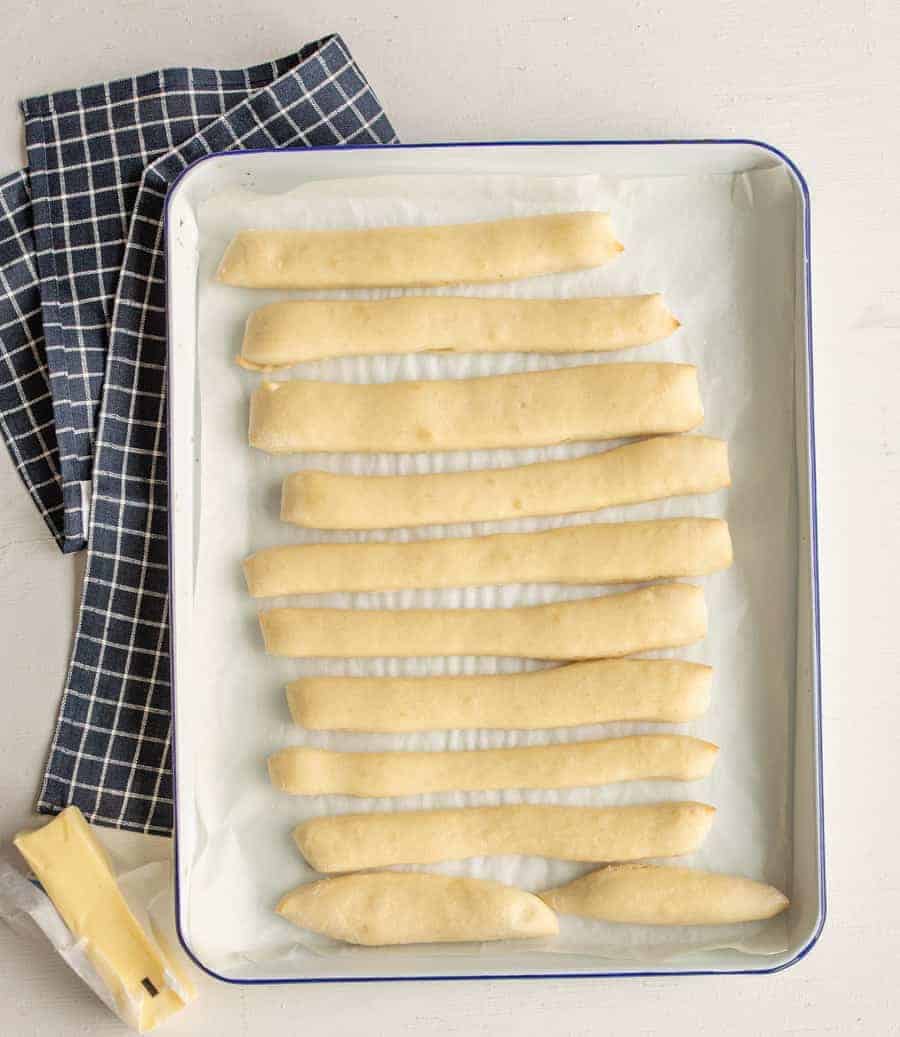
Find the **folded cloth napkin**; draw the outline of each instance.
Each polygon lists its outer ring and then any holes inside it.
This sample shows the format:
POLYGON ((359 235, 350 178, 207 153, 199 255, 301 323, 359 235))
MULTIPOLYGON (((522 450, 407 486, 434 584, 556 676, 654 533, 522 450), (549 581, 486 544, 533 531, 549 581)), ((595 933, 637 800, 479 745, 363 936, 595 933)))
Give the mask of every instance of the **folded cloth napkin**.
POLYGON ((29 168, 0 180, 0 426, 17 470, 64 552, 89 547, 83 593, 70 666, 37 809, 49 814, 76 803, 91 822, 160 834, 171 833, 173 814, 171 771, 168 630, 165 281, 162 220, 167 189, 189 164, 212 152, 240 149, 395 142, 395 132, 341 38, 332 34, 288 57, 240 71, 173 69, 29 100, 24 103, 29 168))

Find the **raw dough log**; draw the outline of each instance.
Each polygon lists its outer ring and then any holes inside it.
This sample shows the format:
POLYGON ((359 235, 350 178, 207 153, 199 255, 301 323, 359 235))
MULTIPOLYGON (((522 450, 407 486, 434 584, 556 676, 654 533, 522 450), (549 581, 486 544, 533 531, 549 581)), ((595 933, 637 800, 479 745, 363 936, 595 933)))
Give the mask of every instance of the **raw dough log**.
POLYGON ((768 919, 789 907, 789 900, 775 887, 742 877, 706 872, 687 868, 639 864, 622 864, 597 870, 563 886, 538 894, 556 911, 611 922, 651 925, 714 925, 768 919))
POLYGON ((231 285, 246 287, 316 289, 382 287, 421 287, 460 283, 493 282, 600 266, 619 254, 623 247, 614 237, 607 213, 576 212, 450 225, 398 226, 357 230, 246 230, 238 233, 229 244, 218 269, 217 279, 231 285))
POLYGON ((345 876, 304 884, 284 896, 277 905, 276 912, 301 927, 353 944, 371 946, 532 938, 557 934, 557 916, 535 895, 494 881, 429 874, 382 873, 345 876))
POLYGON ((688 431, 702 422, 703 412, 695 366, 669 363, 608 363, 554 370, 462 379, 355 384, 306 380, 262 383, 252 395, 250 408, 249 441, 252 447, 271 453, 315 451, 354 452, 404 452, 513 448, 688 431))
POLYGON ((356 814, 316 817, 296 827, 293 837, 305 859, 318 872, 331 873, 401 864, 425 864, 472 857, 517 854, 586 862, 624 861, 675 856, 694 852, 704 840, 715 815, 715 807, 695 802, 667 802, 643 805, 603 807, 558 806, 525 804, 419 811, 356 814))
POLYGON ((487 676, 403 678, 353 677, 308 677, 288 684, 286 694, 294 722, 308 729, 383 732, 402 732, 447 729, 536 729, 626 721, 682 723, 703 715, 709 704, 712 668, 683 660, 612 660, 576 663, 535 672, 487 676))
POLYGON ((380 299, 319 299, 280 301, 254 310, 247 320, 239 363, 246 368, 266 370, 334 356, 404 354, 430 351, 575 353, 607 351, 645 345, 665 338, 680 326, 658 294, 618 297, 551 299, 491 299, 435 296, 380 299))
POLYGON ((359 797, 388 797, 450 791, 588 787, 633 780, 693 781, 708 776, 717 758, 718 746, 686 735, 633 735, 597 741, 495 749, 436 751, 338 752, 305 746, 286 748, 268 757, 271 784, 281 791, 296 795, 347 795, 359 797))
POLYGON ((680 518, 624 523, 600 523, 537 532, 393 543, 287 545, 265 549, 249 557, 242 566, 252 597, 347 591, 372 591, 411 588, 439 588, 507 583, 551 582, 567 584, 601 584, 634 583, 656 579, 705 575, 727 567, 732 563, 732 549, 727 522, 713 518, 680 518))
POLYGON ((317 608, 278 608, 258 613, 267 652, 272 655, 294 657, 347 657, 485 655, 567 660, 624 656, 641 651, 683 646, 704 638, 707 627, 706 605, 701 587, 677 583, 657 585, 614 595, 528 607, 491 609, 402 609, 380 610, 317 608))
POLYGON ((541 462, 518 467, 421 475, 377 476, 338 475, 316 470, 299 471, 284 480, 281 519, 306 527, 329 529, 374 529, 573 513, 682 495, 709 493, 730 485, 727 446, 722 440, 699 436, 656 437, 571 460, 541 462))

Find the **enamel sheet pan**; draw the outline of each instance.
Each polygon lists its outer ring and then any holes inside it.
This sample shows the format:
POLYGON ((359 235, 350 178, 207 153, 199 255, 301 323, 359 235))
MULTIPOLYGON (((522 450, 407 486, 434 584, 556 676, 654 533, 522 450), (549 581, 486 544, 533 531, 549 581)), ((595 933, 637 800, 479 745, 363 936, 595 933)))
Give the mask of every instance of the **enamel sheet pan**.
MULTIPOLYGON (((815 944, 825 916, 815 474, 809 252, 809 192, 791 159, 764 143, 736 140, 460 144, 238 152, 212 155, 189 168, 172 189, 167 204, 171 610, 178 921, 182 942, 201 967, 225 981, 245 983, 416 979, 773 972, 798 960, 815 944), (246 552, 298 534, 276 526, 278 482, 301 459, 253 459, 245 441, 246 401, 255 376, 233 365, 246 312, 272 295, 235 292, 219 313, 210 274, 230 220, 240 226, 248 191, 271 197, 312 187, 325 221, 341 211, 341 190, 426 180, 441 213, 446 183, 464 200, 464 187, 489 176, 516 193, 525 183, 591 176, 609 188, 614 225, 622 198, 652 198, 660 190, 686 191, 687 227, 696 227, 698 249, 717 236, 709 205, 727 203, 741 210, 727 261, 713 258, 689 291, 683 278, 670 295, 665 274, 677 256, 647 258, 656 283, 630 282, 625 265, 606 291, 662 290, 686 326, 668 343, 599 359, 690 359, 697 355, 708 420, 702 431, 730 439, 734 486, 712 502, 600 514, 601 519, 669 514, 724 514, 732 525, 737 561, 732 574, 708 578, 712 624, 720 637, 686 656, 716 665, 711 719, 687 730, 721 741, 719 784, 666 788, 650 798, 691 798, 713 802, 720 810, 709 849, 689 863, 762 876, 783 886, 793 902, 772 941, 696 940, 681 948, 659 945, 642 954, 615 935, 572 929, 556 949, 492 944, 446 948, 340 948, 307 938, 271 912, 275 894, 311 877, 290 842, 291 824, 329 805, 302 805, 267 788, 263 756, 282 739, 302 741, 289 727, 280 686, 291 676, 310 671, 276 659, 262 681, 256 668, 266 664, 238 564, 246 552), (734 801, 738 790, 766 791, 766 814, 747 806, 756 854, 748 861, 734 801), (224 508, 217 496, 223 480, 245 478, 251 483, 224 508), (763 665, 780 650, 782 679, 773 681, 763 665), (729 302, 715 319, 702 308, 713 305, 716 290, 729 302)), ((318 367, 310 377, 431 377, 491 373, 463 357, 441 357, 356 369, 353 361, 318 367)), ((552 874, 508 862, 491 872, 483 862, 454 873, 485 874, 539 888, 552 874)), ((431 671, 384 661, 379 673, 472 672, 462 664, 431 671)), ((524 743, 423 741, 411 748, 524 743)), ((366 749, 358 735, 339 738, 314 744, 366 749)), ((394 596, 391 605, 422 604, 415 594, 394 596)), ((527 596, 493 598, 499 604, 546 600, 527 596)), ((351 595, 324 604, 359 604, 351 595)), ((465 594, 450 603, 481 603, 465 594)))

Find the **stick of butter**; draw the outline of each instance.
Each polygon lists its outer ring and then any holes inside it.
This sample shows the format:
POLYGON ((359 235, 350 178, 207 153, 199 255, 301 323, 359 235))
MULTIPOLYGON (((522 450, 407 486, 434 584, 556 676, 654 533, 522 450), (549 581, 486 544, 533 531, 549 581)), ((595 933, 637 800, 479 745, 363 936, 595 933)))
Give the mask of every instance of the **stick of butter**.
POLYGON ((86 954, 110 992, 121 1019, 142 1033, 152 1030, 195 998, 197 993, 189 977, 141 926, 120 890, 107 855, 78 808, 71 805, 41 829, 20 833, 14 841, 74 937, 83 943, 86 954))

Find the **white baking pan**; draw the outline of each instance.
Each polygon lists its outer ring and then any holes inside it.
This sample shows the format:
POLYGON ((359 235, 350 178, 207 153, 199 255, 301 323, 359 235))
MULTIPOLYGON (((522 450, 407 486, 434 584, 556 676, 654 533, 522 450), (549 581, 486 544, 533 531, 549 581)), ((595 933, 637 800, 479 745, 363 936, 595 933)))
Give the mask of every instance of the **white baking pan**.
MULTIPOLYGON (((172 686, 173 690, 178 916, 181 940, 200 966, 225 981, 240 982, 772 972, 799 960, 817 941, 825 916, 815 483, 809 261, 809 195, 801 174, 788 158, 768 145, 750 141, 623 141, 435 145, 244 152, 208 156, 185 172, 169 194, 166 225, 169 329, 169 436, 172 686), (731 423, 769 404, 758 398, 766 379, 784 388, 784 402, 770 423, 784 430, 779 439, 760 440, 759 470, 781 473, 785 502, 753 498, 756 465, 743 443, 726 512, 738 536, 731 594, 744 583, 756 590, 745 614, 726 623, 733 645, 709 649, 764 660, 776 634, 789 642, 783 686, 755 685, 726 666, 714 702, 721 726, 699 730, 724 735, 722 759, 730 760, 731 785, 664 790, 657 798, 723 799, 716 828, 725 834, 699 865, 739 871, 743 860, 728 860, 727 833, 740 831, 734 789, 759 787, 763 779, 781 831, 777 854, 791 906, 775 943, 727 940, 637 957, 628 946, 596 951, 590 941, 563 943, 562 950, 505 945, 389 950, 318 946, 272 914, 271 929, 256 934, 258 915, 243 906, 237 876, 264 883, 272 859, 306 878, 289 842, 291 807, 265 787, 264 766, 252 733, 283 711, 275 678, 291 671, 273 662, 272 689, 228 685, 228 659, 262 652, 250 629, 254 608, 239 584, 240 552, 221 531, 242 518, 202 507, 204 414, 233 406, 201 372, 211 350, 230 357, 240 340, 240 326, 232 320, 223 345, 202 312, 209 262, 204 256, 201 210, 210 199, 242 187, 272 196, 314 181, 432 175, 558 177, 586 174, 616 181, 674 177, 719 190, 727 182, 735 204, 752 213, 741 225, 755 227, 752 250, 729 257, 728 296, 746 334, 729 334, 723 311, 721 340, 696 342, 697 349, 715 358, 705 389, 707 403, 727 385, 740 384, 740 413, 727 416, 731 423), (247 646, 209 622, 217 601, 198 591, 208 566, 229 572, 228 601, 240 601, 248 616, 247 646), (767 758, 764 738, 742 746, 740 730, 720 722, 743 711, 779 718, 784 749, 767 758), (757 290, 773 267, 786 271, 779 285, 781 340, 766 338, 766 308, 774 304, 757 290), (762 535, 776 516, 786 515, 779 580, 766 571, 762 535), (253 806, 210 801, 242 770, 260 787, 253 806), (764 212, 767 170, 781 180, 778 225, 764 212), (221 719, 240 695, 246 723, 237 737, 221 719), (213 688, 208 653, 217 652, 225 664, 213 688)), ((763 828, 757 834, 755 875, 777 856, 763 828)), ((652 353, 635 350, 628 359, 665 359, 665 342, 652 353)), ((265 508, 275 509, 269 468, 265 508)), ((697 202, 697 227, 703 226, 702 200, 697 202)), ((240 407, 234 402, 234 422, 243 424, 240 407)), ((711 280, 726 266, 709 269, 711 280)))

